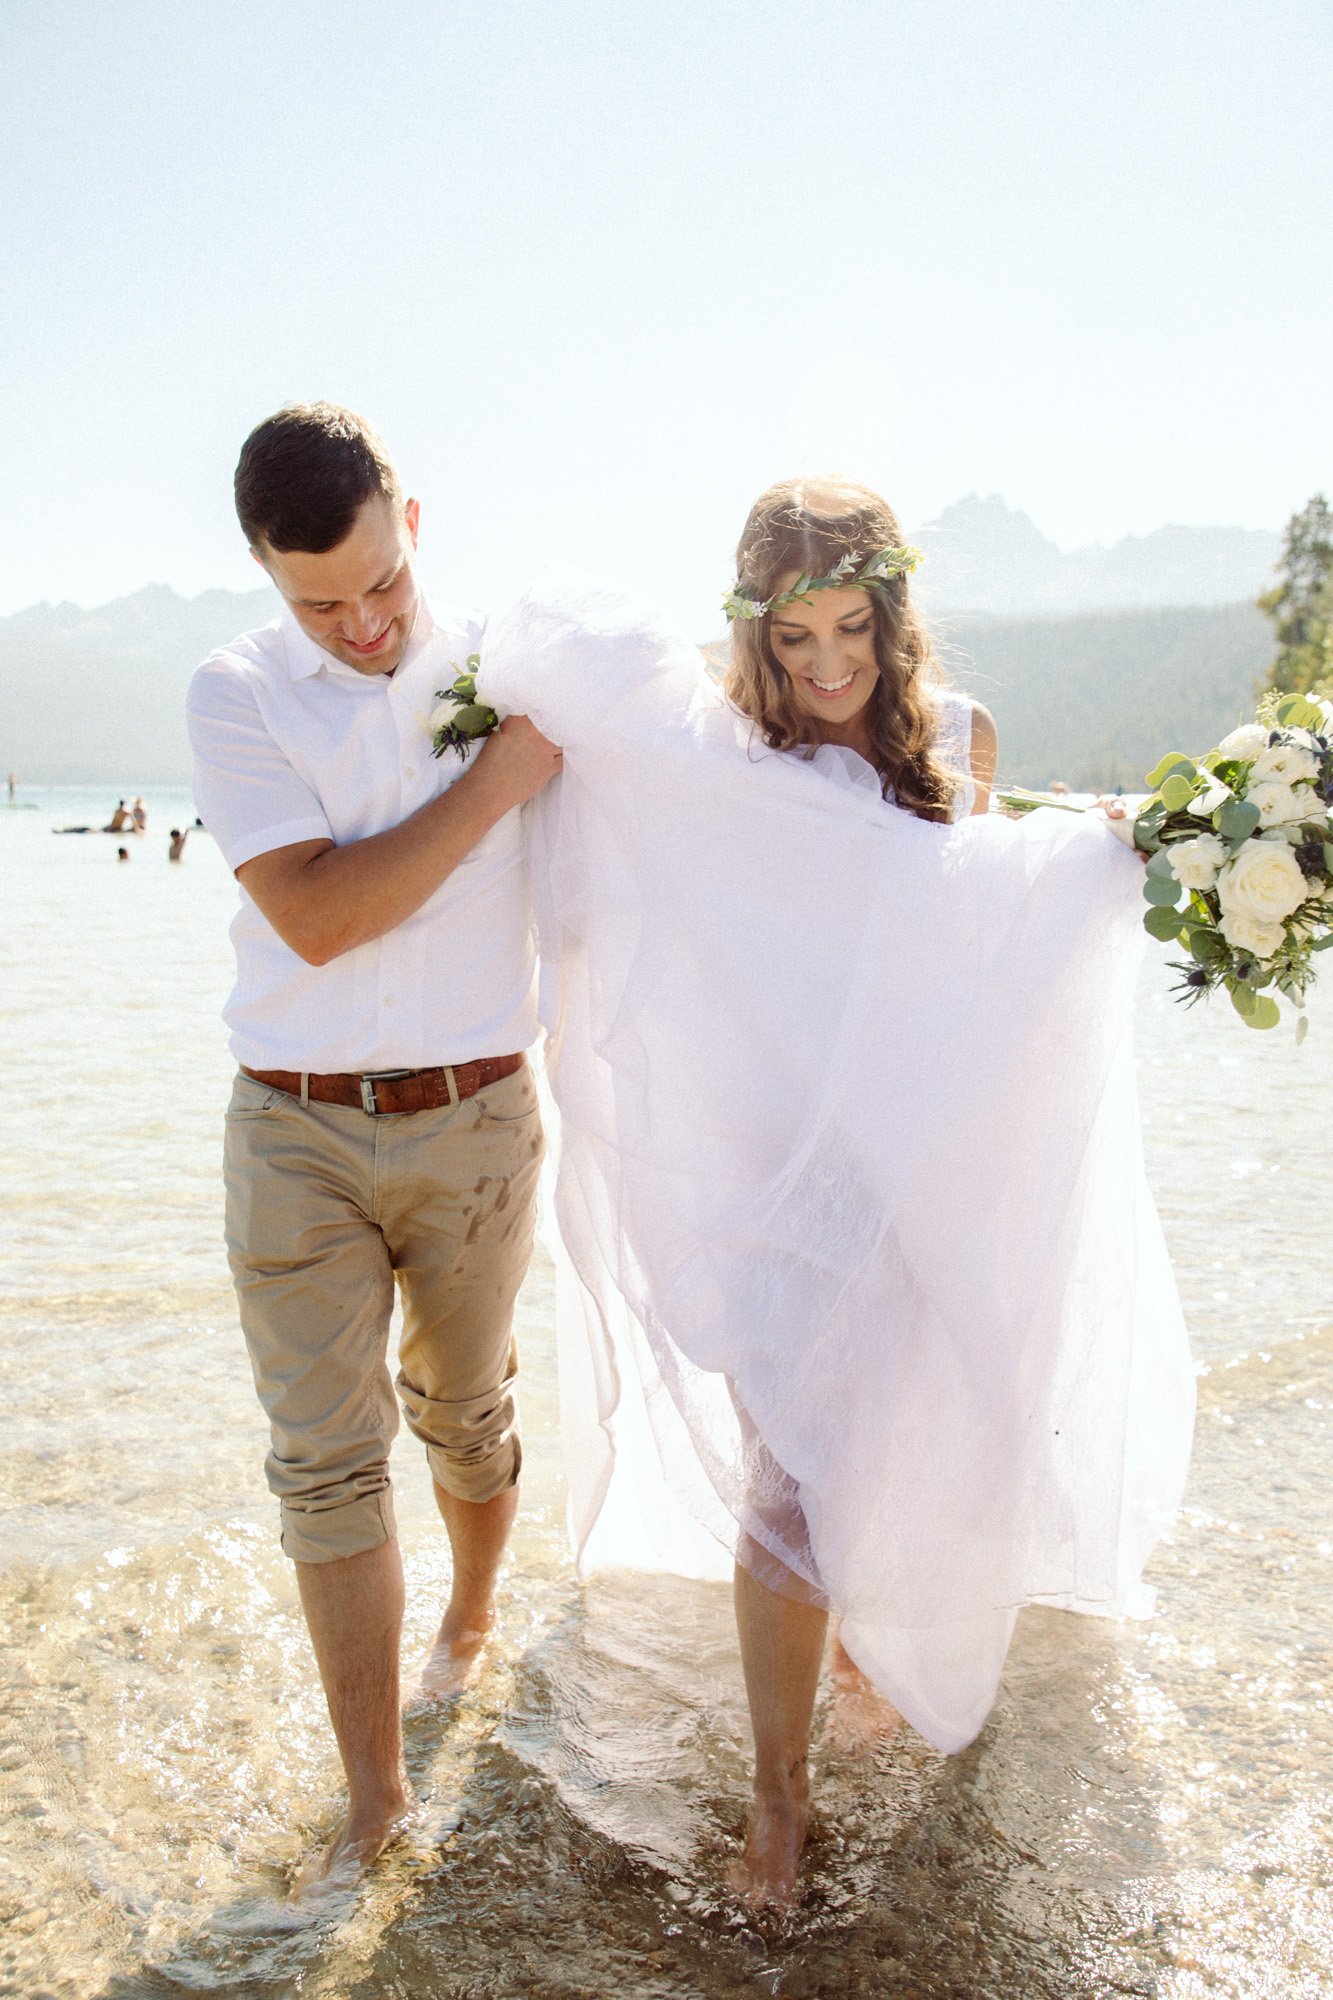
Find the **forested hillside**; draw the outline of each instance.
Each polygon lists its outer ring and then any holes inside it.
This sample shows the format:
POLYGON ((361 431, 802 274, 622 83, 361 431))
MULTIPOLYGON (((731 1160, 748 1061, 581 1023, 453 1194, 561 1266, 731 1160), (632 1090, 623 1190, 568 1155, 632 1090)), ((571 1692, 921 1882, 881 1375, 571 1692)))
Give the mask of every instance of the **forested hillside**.
MULTIPOLYGON (((1087 614, 1064 618, 942 617, 932 621, 953 679, 991 706, 999 725, 1004 778, 1039 786, 1058 776, 1075 786, 1136 786, 1165 749, 1204 750, 1252 708, 1253 686, 1272 656, 1272 627, 1252 605, 1087 614)), ((211 647, 272 616, 277 600, 267 589, 242 596, 217 591, 190 602, 157 587, 95 610, 45 606, 0 621, 0 772, 14 768, 27 783, 99 781, 121 791, 189 777, 182 704, 190 671, 211 647)))
POLYGON ((1001 748, 1000 777, 1011 783, 1039 787, 1061 778, 1076 789, 1141 788, 1145 774, 1168 749, 1201 753, 1253 711, 1256 687, 1274 650, 1271 626, 1254 605, 1131 611, 1055 619, 953 618, 933 621, 950 679, 984 702, 996 716, 1001 748))

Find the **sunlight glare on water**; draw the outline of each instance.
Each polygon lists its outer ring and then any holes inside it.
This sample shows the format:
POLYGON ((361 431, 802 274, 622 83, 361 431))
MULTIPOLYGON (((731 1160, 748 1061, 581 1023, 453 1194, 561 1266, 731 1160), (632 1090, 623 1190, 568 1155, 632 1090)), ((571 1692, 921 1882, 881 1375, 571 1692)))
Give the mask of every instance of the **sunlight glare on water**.
MULTIPOLYGON (((193 816, 183 793, 149 796, 150 832, 119 865, 113 839, 51 835, 51 825, 102 817, 105 796, 49 792, 39 810, 0 815, 6 1077, 0 1108, 6 1250, 0 1299, 0 1373, 7 1419, 0 1574, 0 1994, 145 2000, 186 1992, 274 2000, 454 1996, 915 1994, 983 2000, 1115 1993, 1315 2000, 1333 1954, 1328 1791, 1333 1774, 1333 1518, 1327 1473, 1333 1400, 1333 1153, 1325 1134, 1333 1071, 1333 1003, 1316 995, 1308 1042, 1248 1031, 1224 1003, 1185 1012, 1170 1001, 1160 956, 1145 967, 1137 1034, 1150 1164, 1203 1371, 1196 1457, 1184 1517, 1153 1564, 1158 1616, 1124 1625, 1035 1611, 1022 1618, 996 1712, 976 1745, 945 1760, 908 1732, 867 1760, 821 1749, 807 1898, 786 1924, 747 1923, 720 1890, 722 1864, 744 1821, 748 1740, 728 1591, 665 1577, 610 1576, 580 1592, 569 1567, 556 1432, 551 1267, 539 1252, 519 1307, 525 1386, 524 1502, 489 1669, 454 1710, 414 1715, 407 1730, 418 1812, 370 1884, 297 1920, 285 1898, 292 1868, 337 1821, 341 1777, 262 1472, 264 1444, 221 1247, 220 1125, 231 1073, 218 1013, 229 984, 232 881, 204 833, 169 867, 165 828, 193 816)), ((447 1587, 448 1561, 417 1446, 400 1436, 394 1461, 409 1586, 407 1659, 423 1652, 447 1587)))

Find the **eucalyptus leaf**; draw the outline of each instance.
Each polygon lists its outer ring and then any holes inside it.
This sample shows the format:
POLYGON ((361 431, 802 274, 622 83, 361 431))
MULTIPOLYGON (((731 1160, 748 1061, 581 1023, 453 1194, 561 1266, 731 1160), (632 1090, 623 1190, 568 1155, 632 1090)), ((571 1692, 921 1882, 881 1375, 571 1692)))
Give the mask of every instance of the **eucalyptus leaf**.
POLYGON ((1176 772, 1166 778, 1161 787, 1161 797, 1169 813, 1185 811, 1195 795, 1196 786, 1191 778, 1176 772))
POLYGON ((1172 876, 1148 873, 1144 881, 1143 892, 1146 900, 1150 903, 1163 906, 1178 906, 1182 892, 1182 885, 1172 876))
POLYGON ((1149 878, 1160 877, 1175 880, 1172 870, 1169 847, 1163 846, 1154 851, 1147 864, 1147 874, 1149 878))
POLYGON ((1298 1047, 1303 1043, 1308 1033, 1309 1024, 1307 1015, 1301 1014, 1296 1023, 1295 1040, 1298 1047))
POLYGON ((1242 983, 1238 983, 1230 988, 1233 1006, 1242 1017, 1248 1020, 1254 1011, 1259 999, 1250 988, 1242 983))
POLYGON ((1325 721, 1322 711, 1300 694, 1292 694, 1280 701, 1276 710, 1277 720, 1281 726, 1307 729, 1313 731, 1322 731, 1325 721))
POLYGON ((1181 753, 1167 753, 1147 776, 1145 781, 1150 791, 1156 792, 1162 788, 1164 781, 1171 773, 1178 771, 1187 776, 1197 775, 1197 767, 1193 760, 1181 753))
POLYGON ((1214 817, 1214 824, 1221 837, 1228 841, 1241 841, 1250 837, 1259 826, 1261 817, 1258 807, 1248 801, 1232 799, 1222 806, 1214 817))
POLYGON ((461 734, 468 737, 476 737, 484 734, 494 727, 497 719, 494 711, 485 705, 473 702, 460 707, 454 719, 453 727, 461 734))
POLYGON ((1158 942, 1167 943, 1175 941, 1181 931, 1181 920, 1178 912, 1161 905, 1154 905, 1145 911, 1143 921, 1145 931, 1158 942))
POLYGON ((1256 1029, 1270 1029, 1279 1025, 1281 1016, 1277 1002, 1267 995, 1256 995, 1254 999, 1253 1010, 1242 1015, 1247 1025, 1256 1029))

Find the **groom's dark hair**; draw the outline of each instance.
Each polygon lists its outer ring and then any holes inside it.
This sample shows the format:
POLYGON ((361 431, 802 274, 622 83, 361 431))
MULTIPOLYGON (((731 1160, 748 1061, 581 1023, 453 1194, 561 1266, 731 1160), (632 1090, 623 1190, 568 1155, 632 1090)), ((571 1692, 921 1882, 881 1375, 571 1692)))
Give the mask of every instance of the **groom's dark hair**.
POLYGON ((381 438, 364 418, 345 408, 323 401, 285 407, 256 427, 243 444, 234 479, 235 504, 240 523, 250 545, 260 552, 265 545, 278 552, 325 553, 345 539, 362 504, 379 494, 396 508, 403 504, 400 483, 381 438))

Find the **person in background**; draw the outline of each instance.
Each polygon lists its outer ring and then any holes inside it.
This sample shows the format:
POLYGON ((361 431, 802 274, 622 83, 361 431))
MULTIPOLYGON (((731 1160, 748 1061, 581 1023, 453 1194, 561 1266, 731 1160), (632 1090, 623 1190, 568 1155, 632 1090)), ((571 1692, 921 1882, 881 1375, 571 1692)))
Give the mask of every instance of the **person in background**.
POLYGON ((452 1592, 421 1682, 425 1696, 445 1699, 466 1685, 492 1623, 496 1579, 517 1506, 520 1463, 512 1314, 531 1251, 543 1140, 527 1050, 537 1036, 533 927, 521 809, 560 769, 560 752, 520 715, 460 756, 434 757, 430 713, 481 640, 474 620, 426 605, 415 571, 419 516, 374 429, 354 412, 319 402, 280 410, 246 439, 235 476, 236 509, 250 548, 285 600, 278 620, 214 652, 195 672, 187 702, 197 808, 240 884, 236 983, 225 1011, 238 1064, 224 1149, 227 1243, 243 1329, 273 1441, 267 1464, 347 1779, 350 1811, 316 1873, 350 1881, 379 1854, 410 1802, 402 1745, 399 1652, 405 1593, 387 1461, 399 1418, 386 1353, 396 1278, 404 1312, 397 1383, 411 1431, 422 1440, 453 1555, 452 1592))
POLYGON ((130 829, 132 822, 132 817, 123 797, 119 802, 109 822, 103 830, 110 833, 119 833, 130 829))
POLYGON ((146 808, 142 797, 136 797, 131 816, 134 830, 141 833, 146 831, 147 817, 146 808))
POLYGON ((130 857, 129 851, 126 847, 122 846, 117 849, 117 860, 121 863, 125 863, 129 861, 130 857))
POLYGON ((188 836, 188 829, 184 830, 173 828, 170 832, 169 852, 168 857, 170 862, 177 863, 181 861, 188 836))

